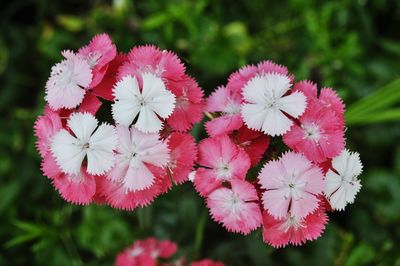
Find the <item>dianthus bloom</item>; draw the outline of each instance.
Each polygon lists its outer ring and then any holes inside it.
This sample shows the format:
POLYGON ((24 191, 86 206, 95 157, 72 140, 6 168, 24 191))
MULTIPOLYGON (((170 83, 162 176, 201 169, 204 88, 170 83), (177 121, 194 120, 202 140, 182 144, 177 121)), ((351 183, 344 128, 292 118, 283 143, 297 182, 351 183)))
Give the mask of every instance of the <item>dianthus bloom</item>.
POLYGON ((341 210, 348 203, 352 203, 361 186, 357 177, 361 171, 361 164, 357 155, 344 152, 345 142, 344 103, 332 88, 323 88, 318 91, 317 85, 309 81, 296 82, 294 75, 290 74, 285 67, 266 60, 256 65, 246 66, 231 74, 226 85, 218 87, 207 99, 206 114, 209 120, 204 124, 209 137, 199 144, 199 168, 191 172, 189 176, 199 194, 205 198, 212 218, 230 231, 246 234, 258 227, 258 223, 263 223, 263 241, 275 247, 281 247, 288 244, 299 245, 319 237, 322 233, 328 220, 326 211, 341 210), (239 174, 232 171, 240 164, 244 166, 239 174), (247 198, 237 190, 250 192, 251 197, 247 198), (221 148, 221 140, 225 143, 222 147, 231 147, 230 152, 226 152, 227 148, 221 148), (351 166, 344 165, 345 160, 352 161, 351 166), (262 222, 258 217, 260 212, 263 216, 262 222), (248 167, 246 156, 251 161, 248 167), (231 154, 240 154, 240 158, 231 154))
POLYGON ((228 231, 237 232, 247 234, 259 227, 262 221, 262 217, 260 208, 258 204, 258 198, 256 190, 251 184, 246 181, 238 179, 235 179, 230 182, 232 188, 222 187, 217 189, 210 193, 207 198, 207 205, 214 220, 221 222, 228 231))
POLYGON ((188 134, 194 124, 201 120, 204 106, 203 92, 196 81, 185 73, 185 67, 175 53, 161 50, 154 46, 135 46, 127 55, 118 52, 110 37, 106 34, 99 34, 76 52, 70 50, 62 52, 64 59, 53 67, 46 85, 46 98, 47 103, 44 115, 39 117, 35 123, 36 146, 42 158, 42 170, 66 201, 77 204, 100 203, 127 210, 147 205, 159 195, 166 192, 175 184, 180 184, 188 180, 189 174, 193 170, 197 156, 197 146, 193 137, 188 134))
POLYGON ((343 210, 348 203, 353 203, 356 195, 361 188, 360 180, 356 179, 362 172, 362 165, 358 153, 354 153, 349 151, 346 149, 341 152, 342 153, 338 156, 332 159, 332 169, 330 169, 326 175, 326 183, 325 194, 327 197, 332 208, 336 210, 343 210))

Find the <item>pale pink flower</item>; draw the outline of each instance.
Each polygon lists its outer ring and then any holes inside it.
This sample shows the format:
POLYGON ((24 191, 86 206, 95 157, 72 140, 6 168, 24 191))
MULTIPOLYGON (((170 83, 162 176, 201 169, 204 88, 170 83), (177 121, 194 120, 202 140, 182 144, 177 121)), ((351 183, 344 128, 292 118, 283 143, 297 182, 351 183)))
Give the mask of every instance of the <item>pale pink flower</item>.
POLYGON ((363 166, 358 153, 356 152, 351 152, 345 148, 338 157, 333 158, 332 163, 332 168, 327 172, 326 177, 326 181, 325 194, 333 210, 344 210, 345 206, 349 203, 353 203, 355 199, 356 194, 360 191, 361 187, 360 180, 356 178, 362 173, 363 166))
POLYGON ((288 215, 295 217, 299 219, 303 218, 314 211, 318 206, 319 201, 317 196, 322 193, 324 186, 324 177, 319 167, 315 166, 305 157, 299 153, 291 152, 287 152, 278 160, 266 163, 260 173, 258 178, 262 188, 267 190, 263 194, 263 204, 268 213, 278 219, 284 218, 288 215))
POLYGON ((207 100, 206 111, 211 113, 217 112, 221 113, 221 116, 215 118, 205 123, 205 127, 207 132, 211 137, 230 133, 234 130, 239 129, 243 124, 243 122, 240 113, 241 108, 242 98, 240 91, 233 90, 228 87, 221 86, 210 95, 207 100))
POLYGON ((168 138, 168 147, 170 151, 170 160, 168 168, 171 172, 172 179, 176 184, 180 184, 188 180, 189 174, 193 169, 195 162, 197 158, 197 146, 194 139, 191 135, 187 134, 179 133, 176 132, 171 134, 168 138))
POLYGON ((169 83, 169 88, 176 97, 175 109, 171 116, 167 119, 167 123, 176 131, 184 132, 190 130, 193 124, 200 122, 203 117, 204 101, 203 97, 204 95, 202 90, 194 79, 186 75, 182 80, 176 82, 174 81, 169 83))
POLYGON ((314 101, 309 103, 305 113, 298 118, 298 123, 293 125, 289 131, 283 137, 284 143, 297 152, 303 153, 309 160, 320 163, 336 156, 342 151, 345 145, 344 130, 344 124, 343 117, 339 117, 333 112, 319 103, 314 101))
POLYGON ((136 77, 128 75, 116 84, 113 90, 115 98, 115 100, 112 106, 112 114, 116 123, 126 126, 130 126, 137 116, 137 120, 134 125, 134 126, 144 133, 155 133, 160 131, 163 126, 163 121, 160 119, 167 119, 172 113, 175 106, 175 95, 166 89, 164 82, 158 77, 150 73, 143 73, 141 77, 142 79, 142 87, 140 88, 136 77))
POLYGON ((129 75, 139 77, 139 84, 141 81, 140 77, 144 73, 151 73, 160 78, 166 83, 167 87, 169 82, 182 80, 185 72, 185 67, 175 53, 165 50, 161 50, 157 47, 153 45, 148 45, 144 46, 138 46, 133 48, 128 54, 128 60, 119 68, 118 79, 122 79, 123 77, 129 75))
POLYGON ((214 261, 210 259, 201 259, 203 260, 192 262, 188 265, 191 266, 224 266, 225 264, 221 262, 217 261, 214 261))
POLYGON ((74 54, 72 51, 63 51, 62 55, 66 58, 52 67, 51 74, 46 84, 46 94, 45 99, 49 104, 52 109, 57 110, 62 108, 66 108, 70 109, 76 107, 81 103, 88 88, 92 80, 92 74, 90 66, 82 56, 74 54))
POLYGON ((283 247, 290 243, 293 245, 302 245, 307 241, 314 240, 321 236, 325 228, 326 223, 328 222, 328 218, 323 208, 321 206, 312 213, 301 219, 288 214, 287 216, 279 219, 274 217, 265 211, 263 214, 263 241, 276 248, 283 247))
POLYGON ((99 84, 102 80, 107 70, 109 63, 116 57, 117 53, 116 46, 112 42, 108 34, 105 33, 94 36, 88 45, 83 47, 79 49, 78 53, 83 57, 92 69, 93 77, 89 87, 93 88, 99 84))
POLYGON ((117 143, 117 135, 114 127, 103 122, 99 127, 98 120, 92 114, 86 113, 73 113, 69 118, 67 124, 71 132, 64 129, 59 130, 52 138, 51 150, 56 160, 57 164, 64 173, 72 175, 76 175, 80 172, 83 161, 87 156, 87 173, 94 175, 100 175, 111 169, 114 164, 114 155, 113 151, 116 147, 117 143))
POLYGON ((144 133, 132 127, 130 128, 123 126, 117 126, 116 128, 118 136, 118 145, 116 149, 116 162, 114 168, 108 173, 107 178, 114 182, 121 182, 123 187, 128 192, 142 190, 150 188, 154 183, 156 178, 147 166, 151 165, 162 168, 166 167, 169 160, 169 151, 166 143, 160 140, 159 134, 144 133))
POLYGON ((250 166, 250 160, 247 154, 226 135, 204 139, 199 145, 199 155, 198 164, 206 168, 200 168, 196 170, 194 181, 194 185, 197 191, 203 196, 208 194, 216 188, 221 186, 223 182, 230 181, 235 178, 240 179, 244 179, 247 172, 250 166))
POLYGON ((287 115, 294 118, 298 118, 305 110, 307 105, 306 98, 303 93, 296 91, 286 95, 291 88, 291 81, 289 77, 280 74, 272 73, 255 76, 247 83, 243 89, 243 97, 245 102, 242 106, 241 114, 244 122, 251 129, 258 130, 272 136, 278 136, 287 132, 294 123, 287 115))
POLYGON ((173 242, 166 240, 162 240, 160 241, 154 238, 147 238, 149 239, 135 241, 132 245, 119 254, 117 256, 115 264, 117 266, 145 266, 158 265, 158 259, 168 259, 172 257, 177 251, 177 245, 173 242))
POLYGON ((207 205, 214 220, 222 224, 228 231, 241 233, 246 235, 260 226, 262 222, 262 217, 260 207, 258 203, 258 198, 256 189, 251 184, 244 180, 236 179, 232 179, 230 182, 232 188, 222 187, 216 189, 207 196, 207 205))
POLYGON ((55 112, 49 108, 45 108, 45 113, 43 116, 39 116, 36 120, 34 126, 34 132, 37 139, 36 143, 36 147, 40 154, 43 159, 50 150, 51 143, 51 139, 55 133, 56 133, 62 128, 62 124, 60 116, 55 112))

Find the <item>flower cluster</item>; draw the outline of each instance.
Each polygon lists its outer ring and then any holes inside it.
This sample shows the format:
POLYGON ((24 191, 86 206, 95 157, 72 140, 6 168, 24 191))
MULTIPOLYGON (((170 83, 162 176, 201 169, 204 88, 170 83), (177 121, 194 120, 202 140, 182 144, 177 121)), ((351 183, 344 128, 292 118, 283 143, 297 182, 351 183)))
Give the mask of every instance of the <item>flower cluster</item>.
POLYGON ((208 98, 206 104, 206 113, 210 120, 204 124, 209 137, 200 142, 199 147, 198 169, 191 173, 191 178, 198 193, 205 198, 207 206, 213 219, 223 225, 228 231, 247 234, 259 227, 263 227, 263 241, 275 247, 282 247, 288 244, 299 245, 309 240, 313 240, 321 235, 328 220, 327 211, 343 210, 348 203, 352 203, 361 186, 357 177, 361 174, 362 166, 358 153, 354 153, 345 149, 345 141, 344 104, 335 91, 330 88, 317 89, 317 85, 309 81, 295 81, 295 77, 288 72, 287 68, 269 61, 257 64, 244 67, 231 75, 226 86, 219 87, 208 98))
POLYGON ((177 253, 178 249, 177 245, 173 242, 166 240, 158 240, 154 238, 147 238, 149 239, 135 241, 131 246, 127 248, 117 255, 115 263, 116 266, 154 266, 158 265, 169 266, 167 265, 182 266, 186 265, 193 266, 224 266, 224 264, 220 262, 213 261, 209 259, 204 259, 199 261, 195 261, 187 264, 184 256, 174 260, 172 257, 177 253))
POLYGON ((131 210, 139 206, 146 206, 156 197, 170 188, 173 182, 177 184, 185 182, 193 168, 198 153, 193 137, 188 133, 194 124, 202 119, 204 105, 203 92, 195 80, 185 73, 185 67, 174 53, 159 49, 154 46, 135 46, 128 54, 118 53, 108 34, 101 34, 94 37, 87 46, 82 47, 76 52, 67 50, 62 52, 63 60, 52 67, 51 73, 46 85, 46 106, 43 115, 38 117, 34 127, 37 138, 37 147, 42 158, 42 170, 65 200, 75 204, 104 203, 116 208, 131 210))
POLYGON ((107 33, 93 37, 89 44, 76 51, 62 51, 63 60, 53 66, 46 87, 44 115, 38 117, 34 126, 38 150, 42 158, 42 170, 66 201, 77 204, 107 204, 115 208, 130 210, 148 205, 159 195, 169 190, 173 183, 180 184, 190 179, 198 193, 204 198, 214 220, 220 223, 229 231, 245 234, 263 227, 263 241, 275 247, 281 247, 289 244, 298 245, 321 236, 328 219, 327 212, 344 209, 348 203, 352 203, 361 186, 358 176, 363 172, 359 154, 345 149, 344 103, 332 88, 318 89, 316 84, 309 81, 297 81, 287 68, 269 61, 245 67, 230 75, 227 85, 219 87, 204 101, 203 92, 194 79, 186 74, 184 65, 175 54, 150 45, 134 47, 128 54, 119 53, 107 33), (209 119, 204 126, 209 136, 197 144, 189 132, 203 117, 203 111, 209 119))

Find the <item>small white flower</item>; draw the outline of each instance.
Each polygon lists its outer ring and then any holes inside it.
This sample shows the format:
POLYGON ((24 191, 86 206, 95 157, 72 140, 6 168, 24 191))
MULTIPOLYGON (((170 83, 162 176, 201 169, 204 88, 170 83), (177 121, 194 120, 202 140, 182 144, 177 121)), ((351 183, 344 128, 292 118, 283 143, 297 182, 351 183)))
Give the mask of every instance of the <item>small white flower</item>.
POLYGON ((332 208, 336 210, 343 210, 348 203, 353 203, 356 195, 361 188, 360 180, 356 179, 362 172, 363 167, 357 152, 351 152, 346 149, 338 156, 332 159, 332 166, 333 170, 329 170, 326 175, 326 184, 325 193, 330 203, 332 208))
POLYGON ((256 76, 250 80, 243 89, 243 95, 245 102, 242 107, 242 116, 244 121, 249 128, 262 131, 267 134, 273 136, 281 135, 288 131, 294 122, 283 113, 285 113, 297 119, 305 111, 306 105, 306 98, 302 92, 295 92, 289 95, 285 96, 284 95, 291 87, 290 79, 284 75, 272 73, 256 76))
POLYGON ((66 130, 62 129, 54 135, 51 146, 51 150, 56 160, 57 164, 65 174, 76 175, 80 172, 83 160, 87 156, 87 173, 94 175, 100 175, 111 169, 114 163, 114 155, 113 151, 116 147, 118 141, 116 132, 114 126, 109 125, 104 123, 98 126, 98 121, 92 114, 86 113, 73 113, 70 117, 67 124, 73 134, 66 130))
POLYGON ((46 93, 45 100, 49 103, 50 107, 56 110, 63 108, 71 109, 79 105, 82 101, 86 92, 86 89, 90 84, 92 80, 92 76, 91 67, 84 58, 69 51, 63 51, 62 54, 65 58, 65 59, 53 66, 50 77, 46 84, 46 93))
POLYGON ((122 183, 126 191, 136 191, 148 188, 154 183, 155 177, 147 165, 152 165, 158 167, 164 167, 168 164, 169 158, 169 150, 166 143, 160 140, 158 134, 150 133, 144 133, 132 127, 130 128, 121 125, 117 126, 117 131, 119 142, 117 149, 116 161, 116 165, 108 174, 108 178, 114 181, 118 181, 122 183))
POLYGON ((151 73, 142 73, 142 90, 140 90, 138 82, 136 78, 129 75, 125 77, 115 85, 113 92, 115 97, 115 101, 112 106, 113 119, 119 124, 126 126, 130 126, 137 116, 135 127, 141 131, 147 133, 156 133, 162 129, 162 119, 168 118, 173 112, 175 105, 175 95, 166 89, 165 85, 162 79, 151 73))

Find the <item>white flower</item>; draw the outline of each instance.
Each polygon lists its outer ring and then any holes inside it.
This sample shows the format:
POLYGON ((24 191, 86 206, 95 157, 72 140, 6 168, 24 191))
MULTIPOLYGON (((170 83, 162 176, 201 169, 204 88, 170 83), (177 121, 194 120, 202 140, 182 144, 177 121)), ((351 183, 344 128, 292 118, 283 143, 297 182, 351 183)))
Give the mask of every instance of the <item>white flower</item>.
POLYGON ((251 79, 243 89, 243 95, 245 102, 242 107, 242 116, 244 121, 249 128, 262 131, 267 134, 273 136, 281 135, 288 131, 293 123, 294 122, 283 113, 285 113, 295 118, 299 117, 305 111, 306 105, 306 98, 302 92, 295 92, 287 96, 283 96, 286 92, 290 90, 291 84, 288 77, 280 74, 272 73, 257 76, 251 79))
POLYGON ((330 203, 332 208, 336 210, 343 210, 348 203, 353 203, 356 195, 361 188, 360 180, 356 179, 362 172, 363 167, 357 152, 351 152, 346 149, 338 156, 332 159, 332 166, 333 170, 329 170, 326 175, 326 184, 325 193, 330 203))
POLYGON ((108 176, 111 180, 121 182, 127 191, 136 191, 148 188, 154 183, 155 177, 148 165, 159 167, 165 167, 169 160, 169 150, 166 143, 160 140, 158 134, 144 133, 132 127, 130 128, 120 125, 117 128, 119 143, 117 148, 116 163, 115 167, 109 172, 108 176))
POLYGON ((61 53, 65 58, 65 59, 53 66, 50 77, 46 84, 46 93, 45 100, 49 103, 50 107, 56 110, 63 108, 71 109, 79 105, 82 101, 86 92, 85 88, 89 86, 92 80, 92 75, 91 68, 84 58, 69 51, 65 51, 61 53))
POLYGON ((98 121, 92 114, 86 113, 73 113, 70 117, 67 124, 73 135, 66 130, 62 129, 54 135, 51 146, 51 150, 56 160, 58 166, 67 174, 75 175, 80 172, 83 160, 87 155, 87 173, 94 175, 100 175, 111 169, 114 163, 114 155, 113 151, 116 147, 118 141, 116 132, 114 126, 109 125, 104 123, 98 126, 98 121))
POLYGON ((147 133, 156 133, 162 129, 162 120, 159 118, 168 118, 173 112, 175 105, 175 96, 170 91, 166 89, 165 85, 162 79, 151 73, 142 73, 142 90, 139 89, 139 85, 136 78, 129 75, 125 77, 115 85, 113 92, 115 97, 115 101, 112 106, 113 119, 119 124, 126 126, 131 125, 137 116, 135 127, 141 131, 147 133))

